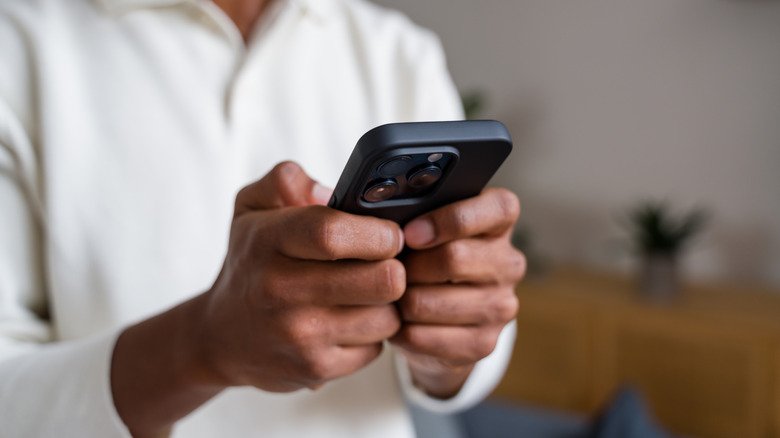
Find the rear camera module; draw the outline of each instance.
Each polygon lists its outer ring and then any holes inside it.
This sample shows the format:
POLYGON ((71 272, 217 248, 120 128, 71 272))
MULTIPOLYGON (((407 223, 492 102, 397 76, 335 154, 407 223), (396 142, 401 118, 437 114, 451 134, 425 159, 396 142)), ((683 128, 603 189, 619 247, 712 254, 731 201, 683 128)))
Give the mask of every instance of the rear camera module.
POLYGON ((372 182, 363 193, 363 198, 368 202, 374 203, 388 200, 394 196, 398 188, 397 183, 391 179, 381 180, 372 182))
POLYGON ((381 164, 378 168, 379 175, 385 178, 394 178, 407 172, 412 165, 413 161, 411 157, 407 156, 400 156, 381 164))
POLYGON ((414 188, 422 188, 430 186, 437 182, 442 177, 442 170, 434 164, 429 164, 412 170, 408 176, 407 181, 409 185, 414 188))

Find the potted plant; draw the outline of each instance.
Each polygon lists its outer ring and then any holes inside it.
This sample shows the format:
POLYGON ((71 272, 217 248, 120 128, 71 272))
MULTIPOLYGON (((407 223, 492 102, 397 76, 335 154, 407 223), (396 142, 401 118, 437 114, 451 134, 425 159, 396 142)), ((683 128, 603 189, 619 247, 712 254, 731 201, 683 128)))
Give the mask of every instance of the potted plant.
POLYGON ((636 250, 640 257, 638 285, 641 291, 651 300, 664 301, 676 297, 679 289, 678 278, 678 264, 680 253, 701 230, 705 224, 708 216, 702 208, 696 208, 685 214, 675 215, 671 210, 667 202, 651 200, 638 204, 629 211, 627 224, 636 250))

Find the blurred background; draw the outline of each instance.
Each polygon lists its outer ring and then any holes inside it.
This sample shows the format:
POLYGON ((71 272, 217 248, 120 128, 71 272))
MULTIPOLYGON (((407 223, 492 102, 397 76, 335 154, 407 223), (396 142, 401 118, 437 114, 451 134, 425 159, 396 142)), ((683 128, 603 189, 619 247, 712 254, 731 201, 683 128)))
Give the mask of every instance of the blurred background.
POLYGON ((463 93, 482 92, 486 103, 479 116, 504 121, 511 133, 517 147, 495 182, 514 189, 524 205, 523 219, 544 251, 556 260, 574 261, 607 268, 626 269, 626 259, 610 245, 621 231, 614 218, 630 204, 645 197, 666 198, 682 207, 700 203, 713 211, 713 219, 704 236, 686 258, 687 271, 695 277, 780 284, 780 2, 769 0, 429 0, 379 0, 380 4, 401 9, 416 22, 435 31, 442 40, 455 83, 463 93))
POLYGON ((522 301, 516 357, 496 397, 559 413, 568 412, 589 418, 604 410, 616 389, 630 383, 649 412, 669 430, 691 436, 780 437, 780 0, 377 0, 383 5, 401 10, 417 22, 440 35, 455 83, 464 96, 482 103, 476 116, 504 121, 514 138, 515 150, 493 182, 516 191, 523 205, 520 241, 532 255, 531 266, 539 278, 529 278, 517 289, 522 301), (681 226, 687 212, 705 210, 707 218, 680 250, 671 254, 672 268, 648 267, 648 254, 641 247, 631 215, 650 201, 664 203, 666 219, 681 226), (661 292, 642 295, 643 275, 665 269, 675 278, 661 292))

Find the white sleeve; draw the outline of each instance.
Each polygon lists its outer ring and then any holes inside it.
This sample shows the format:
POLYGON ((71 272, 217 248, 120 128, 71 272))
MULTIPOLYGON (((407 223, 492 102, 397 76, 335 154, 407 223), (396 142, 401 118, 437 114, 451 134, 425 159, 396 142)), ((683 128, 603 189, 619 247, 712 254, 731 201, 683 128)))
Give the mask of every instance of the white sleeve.
MULTIPOLYGON (((411 107, 413 113, 411 119, 423 121, 430 120, 459 120, 463 118, 463 107, 457 91, 447 69, 445 57, 438 38, 424 30, 419 36, 423 42, 413 44, 414 49, 410 53, 410 65, 414 66, 415 73, 409 76, 414 78, 410 87, 414 97, 411 107)), ((465 384, 455 397, 445 400, 432 398, 414 386, 405 360, 401 354, 396 353, 396 367, 403 393, 409 401, 425 409, 439 413, 449 413, 467 409, 483 400, 495 388, 502 378, 511 357, 517 325, 513 321, 504 328, 493 352, 487 357, 478 362, 465 384)))
POLYGON ((110 390, 110 364, 116 332, 70 342, 57 342, 47 316, 46 283, 44 256, 45 217, 36 154, 22 125, 0 95, 0 437, 130 437, 129 433, 116 412, 110 390))

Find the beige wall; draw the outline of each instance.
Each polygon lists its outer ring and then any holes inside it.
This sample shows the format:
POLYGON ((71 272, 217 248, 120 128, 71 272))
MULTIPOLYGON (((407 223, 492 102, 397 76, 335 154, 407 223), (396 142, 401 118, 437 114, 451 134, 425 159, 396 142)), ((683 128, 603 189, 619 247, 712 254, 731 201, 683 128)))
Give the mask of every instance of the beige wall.
POLYGON ((744 280, 780 284, 780 0, 378 0, 382 4, 403 10, 419 23, 436 31, 442 38, 455 81, 461 90, 484 89, 491 100, 483 116, 505 121, 515 139, 516 151, 495 181, 520 193, 524 208, 523 223, 532 229, 537 246, 555 260, 577 261, 617 269, 629 268, 628 255, 620 244, 623 233, 615 219, 631 202, 648 197, 666 197, 681 208, 701 203, 715 214, 709 228, 684 260, 691 276, 716 280, 744 280))

